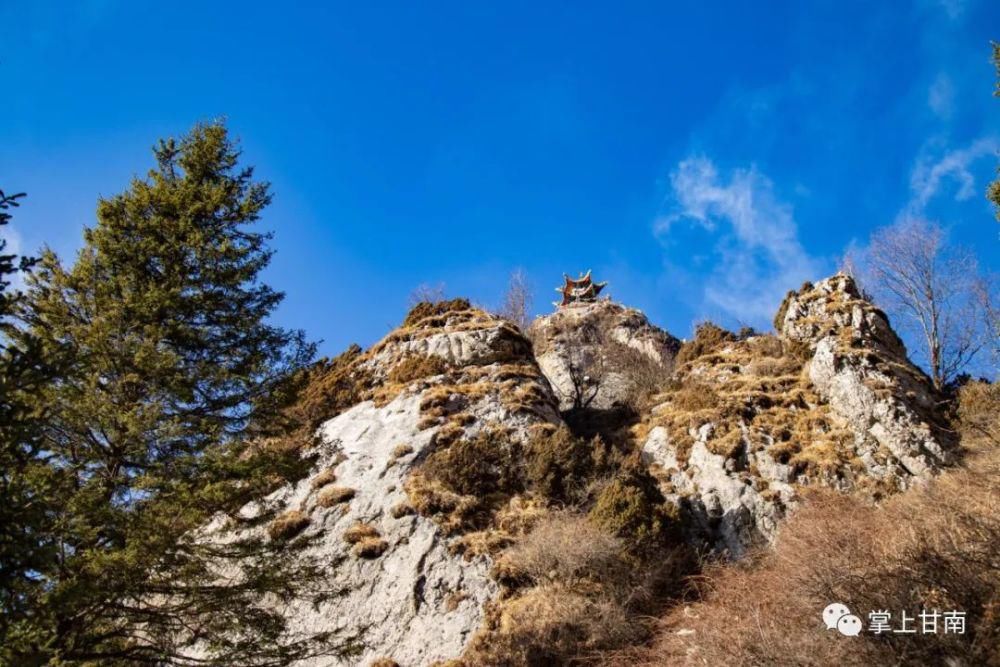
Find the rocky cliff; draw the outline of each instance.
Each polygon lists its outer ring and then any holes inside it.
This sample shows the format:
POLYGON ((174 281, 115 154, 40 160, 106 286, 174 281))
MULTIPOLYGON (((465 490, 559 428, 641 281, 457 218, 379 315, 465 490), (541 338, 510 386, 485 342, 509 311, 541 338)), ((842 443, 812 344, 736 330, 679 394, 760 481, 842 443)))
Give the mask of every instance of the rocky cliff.
POLYGON ((789 294, 776 317, 777 334, 736 334, 706 324, 684 345, 635 310, 607 301, 568 306, 535 321, 528 334, 462 300, 417 306, 399 328, 371 348, 317 367, 304 397, 319 428, 302 451, 317 461, 311 475, 272 494, 285 511, 269 528, 270 537, 332 564, 335 595, 317 606, 291 604, 284 609, 293 629, 305 633, 328 631, 348 640, 351 651, 302 664, 427 665, 449 660, 467 664, 558 664, 568 652, 613 649, 637 637, 594 629, 595 619, 617 618, 619 627, 634 626, 630 615, 645 613, 637 589, 653 596, 649 573, 662 564, 668 543, 706 544, 735 556, 771 537, 805 486, 818 484, 882 497, 927 477, 949 460, 951 447, 930 382, 909 360, 884 315, 862 298, 850 278, 839 275, 789 294), (608 429, 581 433, 571 415, 623 408, 608 429))
POLYGON ((560 400, 560 409, 586 408, 604 410, 627 404, 637 391, 664 379, 672 371, 674 359, 680 347, 680 341, 668 333, 652 325, 641 311, 607 300, 569 304, 549 315, 537 318, 529 327, 528 334, 534 344, 535 358, 560 400))
POLYGON ((683 509, 689 529, 737 556, 754 543, 773 537, 779 521, 804 485, 823 484, 845 490, 862 489, 877 497, 903 489, 947 463, 952 444, 929 379, 906 358, 905 349, 882 313, 862 297, 850 276, 838 275, 813 285, 808 284, 787 296, 776 318, 779 334, 737 336, 705 324, 678 359, 678 368, 671 387, 637 430, 644 441, 642 449, 671 500, 683 509))

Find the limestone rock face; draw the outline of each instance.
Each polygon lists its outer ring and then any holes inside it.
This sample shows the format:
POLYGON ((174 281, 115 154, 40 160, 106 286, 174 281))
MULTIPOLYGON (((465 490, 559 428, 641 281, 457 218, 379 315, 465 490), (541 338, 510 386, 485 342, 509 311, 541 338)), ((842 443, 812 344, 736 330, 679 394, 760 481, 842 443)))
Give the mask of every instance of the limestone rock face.
POLYGON ((490 429, 501 428, 508 442, 524 439, 532 425, 561 423, 552 391, 530 356, 530 344, 510 325, 466 304, 453 304, 450 309, 407 322, 357 359, 355 376, 367 384, 361 395, 370 397, 320 425, 317 441, 302 452, 317 459, 314 469, 306 478, 276 491, 270 498, 281 510, 303 513, 309 524, 286 546, 298 554, 331 565, 333 596, 316 606, 302 602, 282 608, 292 631, 304 636, 326 631, 353 647, 347 655, 311 658, 300 665, 365 665, 384 657, 408 666, 419 666, 458 657, 483 621, 486 604, 498 595, 498 586, 490 576, 491 561, 487 556, 457 553, 456 540, 434 518, 421 515, 412 508, 407 488, 415 469, 436 450, 490 429))
MULTIPOLYGON (((417 307, 399 327, 365 353, 355 350, 340 363, 319 367, 319 401, 316 438, 301 450, 316 461, 309 475, 274 492, 267 500, 295 519, 298 533, 282 536, 289 551, 331 566, 330 595, 315 605, 297 601, 279 607, 295 634, 331 633, 350 648, 345 653, 302 661, 303 666, 369 665, 381 657, 409 667, 450 661, 504 633, 503 559, 496 569, 491 559, 535 530, 531 520, 566 500, 538 493, 535 463, 573 471, 573 463, 553 454, 590 458, 607 442, 630 459, 638 448, 689 539, 735 556, 773 537, 804 486, 819 485, 883 496, 927 478, 948 461, 953 446, 937 412, 938 399, 927 377, 907 360, 905 349, 884 315, 862 297, 850 277, 839 275, 789 294, 781 308, 775 335, 737 335, 706 325, 682 349, 679 340, 650 324, 641 312, 607 301, 573 304, 534 321, 526 338, 517 328, 461 300, 417 307), (595 439, 571 418, 580 410, 618 419, 595 439), (651 409, 629 404, 631 396, 658 394, 651 409)), ((600 474, 579 487, 599 489, 606 472, 600 474)), ((252 502, 244 511, 252 516, 259 508, 252 502)))
POLYGON ((316 608, 304 604, 287 608, 291 630, 305 634, 330 631, 363 647, 361 654, 348 659, 316 658, 300 664, 307 665, 365 664, 379 657, 391 656, 402 664, 421 665, 458 655, 483 619, 483 605, 495 596, 498 589, 489 576, 489 564, 484 558, 465 559, 449 554, 448 543, 432 520, 410 513, 394 516, 393 509, 407 503, 403 483, 410 469, 430 445, 435 430, 418 431, 420 395, 402 395, 380 408, 368 400, 322 425, 317 470, 334 470, 336 481, 314 490, 308 478, 281 493, 287 506, 307 513, 311 520, 302 537, 317 536, 307 545, 305 554, 333 564, 333 588, 339 592, 331 601, 316 608), (357 557, 344 534, 358 523, 372 526, 386 544, 385 552, 375 558, 357 557), (324 508, 323 493, 340 488, 354 491, 352 499, 324 508), (399 445, 404 444, 413 451, 397 457, 399 445))
POLYGON ((700 351, 677 368, 675 388, 666 392, 647 420, 642 454, 653 466, 669 497, 687 517, 689 529, 717 547, 737 556, 755 542, 772 538, 783 514, 795 501, 797 487, 813 484, 868 491, 880 497, 928 477, 948 461, 952 443, 935 410, 937 398, 927 377, 906 358, 904 347, 881 312, 864 299, 851 278, 841 274, 789 294, 779 314, 780 335, 741 338, 708 327, 694 340, 700 351))
POLYGON ((650 323, 642 312, 608 300, 572 304, 559 308, 555 313, 537 318, 529 328, 528 334, 533 343, 536 360, 558 396, 561 410, 583 407, 595 409, 607 409, 626 403, 636 384, 668 375, 673 366, 673 360, 680 346, 679 340, 650 323))
POLYGON ((910 476, 925 477, 948 459, 946 448, 951 444, 946 431, 934 428, 937 399, 926 376, 907 359, 905 348, 890 326, 886 316, 862 298, 854 282, 849 276, 838 274, 801 293, 790 295, 782 326, 783 335, 807 343, 814 352, 808 371, 810 380, 836 413, 851 426, 855 436, 855 446, 870 472, 879 476, 891 474, 904 481, 910 476), (876 460, 880 448, 892 454, 886 463, 876 460), (885 471, 884 464, 896 469, 885 471))

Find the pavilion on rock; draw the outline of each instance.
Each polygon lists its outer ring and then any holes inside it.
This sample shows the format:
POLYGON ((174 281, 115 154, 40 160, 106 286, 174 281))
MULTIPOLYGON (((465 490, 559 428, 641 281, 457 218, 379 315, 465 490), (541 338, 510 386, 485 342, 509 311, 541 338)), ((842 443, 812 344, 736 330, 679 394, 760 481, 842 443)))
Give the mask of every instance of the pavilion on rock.
POLYGON ((607 282, 596 283, 592 279, 590 269, 575 280, 564 273, 564 285, 555 289, 562 294, 562 302, 552 302, 558 306, 565 306, 577 303, 594 302, 603 288, 607 285, 607 282))

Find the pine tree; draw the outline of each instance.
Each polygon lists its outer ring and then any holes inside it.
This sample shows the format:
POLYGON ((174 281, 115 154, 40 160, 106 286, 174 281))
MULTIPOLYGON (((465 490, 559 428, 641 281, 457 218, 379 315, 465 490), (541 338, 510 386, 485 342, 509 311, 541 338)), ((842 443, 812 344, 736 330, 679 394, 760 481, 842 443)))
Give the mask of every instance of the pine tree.
MULTIPOLYGON (((12 626, 28 617, 43 582, 35 575, 54 555, 54 546, 45 528, 56 510, 47 492, 53 481, 51 469, 38 460, 41 423, 45 407, 33 399, 51 375, 36 341, 26 336, 15 342, 16 329, 10 316, 23 300, 23 292, 11 288, 14 275, 30 270, 34 259, 5 252, 8 242, 0 237, 0 646, 6 645, 12 626)), ((8 224, 13 216, 7 211, 18 206, 23 193, 9 196, 0 190, 0 226, 8 224)))
POLYGON ((280 615, 259 604, 267 593, 288 597, 317 579, 316 569, 281 552, 282 546, 252 531, 233 533, 224 541, 198 539, 198 528, 222 513, 234 529, 267 520, 266 510, 252 520, 237 516, 237 510, 303 469, 301 459, 258 444, 279 424, 289 382, 315 353, 301 332, 284 330, 267 323, 283 296, 259 280, 271 257, 267 234, 251 230, 271 198, 267 184, 254 180, 252 168, 239 166, 239 152, 222 124, 198 125, 183 139, 161 141, 154 149, 156 167, 118 196, 98 201, 97 225, 85 231, 85 243, 72 268, 66 268, 46 249, 30 281, 29 300, 20 310, 23 336, 39 340, 46 356, 62 364, 63 372, 35 396, 35 404, 48 408, 36 456, 49 474, 45 493, 61 510, 45 527, 52 557, 35 571, 41 581, 31 614, 10 626, 5 659, 24 664, 90 660, 100 664, 187 663, 191 644, 199 645, 199 659, 220 664, 281 664, 316 649, 315 641, 290 641, 280 615))

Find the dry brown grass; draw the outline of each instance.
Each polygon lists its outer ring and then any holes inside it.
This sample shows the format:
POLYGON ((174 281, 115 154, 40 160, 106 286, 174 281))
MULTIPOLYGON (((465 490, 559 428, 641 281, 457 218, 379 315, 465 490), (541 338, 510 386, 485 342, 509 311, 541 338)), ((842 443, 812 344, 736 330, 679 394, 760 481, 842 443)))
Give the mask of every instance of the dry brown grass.
POLYGON ((322 507, 329 507, 348 502, 356 496, 356 491, 352 488, 340 486, 333 486, 324 489, 317 498, 317 504, 322 507))
POLYGON ((382 658, 378 658, 373 661, 369 663, 368 667, 400 667, 399 663, 392 659, 383 657, 382 658))
POLYGON ((808 348, 770 335, 758 335, 742 340, 731 338, 715 326, 701 325, 704 341, 698 344, 704 353, 691 359, 658 399, 662 402, 637 432, 646 432, 654 426, 663 426, 674 444, 678 461, 684 465, 695 441, 695 434, 703 425, 712 424, 712 432, 705 444, 711 452, 729 458, 737 458, 743 450, 754 451, 766 449, 774 460, 791 466, 793 474, 809 482, 834 483, 860 471, 861 462, 852 456, 853 431, 832 414, 816 393, 803 367, 809 356, 808 348))
POLYGON ((512 493, 517 490, 519 484, 513 459, 515 445, 506 432, 496 429, 487 429, 469 439, 446 440, 443 447, 437 449, 428 457, 420 469, 425 475, 439 481, 447 488, 460 495, 488 496, 497 493, 512 493))
POLYGON ((795 665, 949 664, 1000 665, 1000 465, 1000 446, 983 433, 996 433, 1000 420, 1000 396, 994 386, 972 385, 963 394, 963 443, 971 449, 963 467, 945 472, 925 487, 916 487, 879 504, 827 490, 810 490, 801 506, 785 524, 774 547, 759 553, 746 564, 711 567, 697 586, 704 601, 673 610, 663 619, 659 635, 651 648, 611 655, 609 664, 795 665), (844 603, 867 624, 869 611, 888 609, 897 628, 902 610, 913 616, 923 609, 966 611, 966 634, 911 635, 863 633, 852 640, 825 629, 819 613, 832 601, 844 603))
POLYGON ((981 448, 1000 447, 1000 419, 997 414, 1000 409, 1000 386, 996 383, 972 382, 961 388, 958 414, 962 429, 963 443, 981 448))
POLYGON ((311 480, 310 485, 312 489, 318 489, 336 481, 336 475, 333 468, 325 468, 311 480))
POLYGON ((343 535, 344 540, 350 544, 355 544, 366 538, 373 537, 377 537, 380 535, 377 529, 369 523, 357 522, 346 529, 343 535))
POLYGON ((361 558, 368 559, 379 558, 388 548, 388 542, 380 537, 366 537, 357 542, 352 550, 355 555, 361 558))
POLYGON ((277 516, 271 523, 268 528, 268 532, 272 540, 288 540, 295 536, 303 530, 309 525, 310 521, 309 517, 301 511, 297 510, 289 510, 277 516))
POLYGON ((697 326, 694 338, 682 345, 675 359, 675 365, 679 367, 698 358, 716 351, 728 343, 735 340, 735 336, 731 333, 710 322, 705 322, 697 326))
POLYGON ((395 384, 406 384, 416 380, 444 373, 448 367, 444 359, 435 355, 417 355, 413 354, 404 357, 394 365, 388 374, 388 382, 395 384))
POLYGON ((486 628, 478 634, 461 662, 467 666, 567 665, 580 664, 600 651, 628 644, 642 637, 642 626, 631 621, 622 606, 602 597, 593 598, 557 583, 533 589, 523 596, 502 605, 495 605, 488 612, 486 628))
POLYGON ((414 508, 409 503, 401 502, 393 506, 390 511, 390 515, 394 518, 398 519, 415 513, 414 508))
POLYGON ((357 522, 344 531, 343 539, 353 546, 353 553, 359 557, 369 559, 376 558, 387 550, 389 544, 381 536, 378 530, 370 524, 357 522))
POLYGON ((464 600, 468 599, 468 594, 463 591, 456 591, 448 594, 445 600, 445 607, 446 611, 451 612, 455 611, 464 600))
POLYGON ((442 326, 443 322, 437 324, 437 320, 446 316, 450 313, 465 311, 471 309, 471 303, 466 299, 459 298, 433 302, 423 301, 415 305, 404 318, 402 327, 411 327, 419 325, 428 326, 442 326), (428 324, 427 320, 434 318, 434 322, 428 324))
POLYGON ((347 351, 332 359, 322 359, 301 373, 296 379, 296 385, 300 387, 294 403, 287 409, 285 416, 293 427, 277 439, 277 447, 296 451, 313 443, 314 433, 320 424, 363 400, 372 383, 372 376, 360 363, 364 358, 361 348, 353 344, 347 351))

